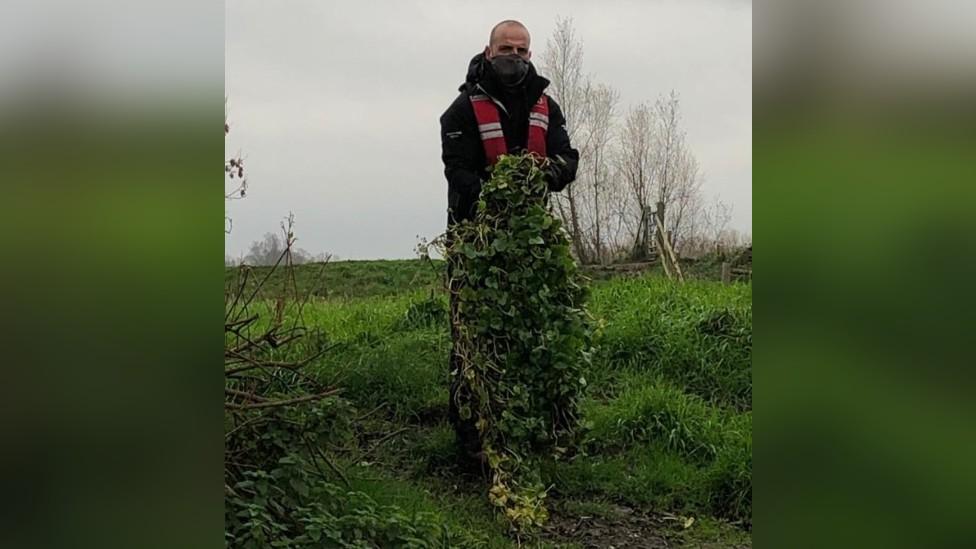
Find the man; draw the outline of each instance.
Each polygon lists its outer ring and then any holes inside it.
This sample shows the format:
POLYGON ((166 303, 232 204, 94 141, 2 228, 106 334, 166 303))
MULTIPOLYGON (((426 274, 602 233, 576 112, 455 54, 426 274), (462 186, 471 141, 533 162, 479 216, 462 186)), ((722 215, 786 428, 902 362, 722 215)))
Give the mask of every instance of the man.
POLYGON ((487 168, 495 162, 485 147, 496 147, 500 138, 508 152, 516 153, 531 149, 530 136, 537 127, 545 135, 544 151, 534 150, 552 160, 545 175, 551 192, 559 192, 575 179, 579 154, 571 145, 565 126, 566 121, 558 104, 544 92, 550 81, 538 74, 531 62, 530 35, 524 25, 516 21, 506 19, 492 28, 488 46, 471 60, 465 81, 459 88, 460 93, 440 119, 443 163, 448 184, 448 226, 473 216, 481 185, 490 176, 487 168), (495 109, 498 122, 481 123, 476 116, 475 106, 482 112, 495 109), (533 109, 541 99, 543 108, 533 109), (546 110, 546 114, 531 111, 546 110))
MULTIPOLYGON (((566 121, 558 104, 544 92, 550 81, 538 74, 531 62, 530 36, 525 26, 518 21, 506 20, 493 27, 485 50, 471 59, 465 81, 459 88, 460 94, 440 118, 443 163, 448 184, 448 239, 454 223, 473 218, 482 183, 490 177, 489 169, 501 154, 531 152, 548 160, 544 177, 551 192, 559 192, 575 179, 579 155, 571 145, 565 126, 566 121)), ((473 420, 463 421, 458 415, 458 401, 467 398, 458 392, 458 355, 452 351, 451 370, 456 375, 451 387, 449 415, 457 433, 461 459, 475 464, 480 458, 480 441, 473 420)), ((451 311, 454 319, 455 304, 452 279, 451 311)), ((457 340, 452 321, 452 339, 457 340)))

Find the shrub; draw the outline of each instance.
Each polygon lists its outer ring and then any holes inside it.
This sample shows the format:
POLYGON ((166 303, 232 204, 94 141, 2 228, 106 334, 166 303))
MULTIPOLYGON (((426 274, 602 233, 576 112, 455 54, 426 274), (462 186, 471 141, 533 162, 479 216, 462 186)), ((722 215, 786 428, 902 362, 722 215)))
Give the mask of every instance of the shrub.
POLYGON ((301 407, 285 407, 269 412, 253 411, 241 426, 229 432, 227 439, 227 459, 233 463, 225 469, 225 543, 231 547, 334 547, 351 548, 374 547, 481 547, 483 542, 469 534, 447 527, 440 516, 430 512, 407 511, 395 505, 382 505, 363 492, 351 489, 340 471, 324 453, 325 442, 334 445, 352 437, 350 408, 340 400, 332 399, 301 407))

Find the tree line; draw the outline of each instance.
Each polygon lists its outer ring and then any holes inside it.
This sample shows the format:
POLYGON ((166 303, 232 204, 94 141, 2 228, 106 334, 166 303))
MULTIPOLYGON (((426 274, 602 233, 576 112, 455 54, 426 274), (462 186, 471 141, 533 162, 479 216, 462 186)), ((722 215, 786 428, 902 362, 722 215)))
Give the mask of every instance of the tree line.
MULTIPOLYGON (((269 232, 261 239, 251 243, 247 252, 236 258, 225 254, 225 266, 236 266, 244 264, 254 266, 267 266, 274 265, 278 262, 289 247, 286 241, 287 237, 274 233, 269 232)), ((290 250, 291 262, 295 264, 320 263, 335 259, 331 254, 325 253, 315 254, 291 245, 290 250)))

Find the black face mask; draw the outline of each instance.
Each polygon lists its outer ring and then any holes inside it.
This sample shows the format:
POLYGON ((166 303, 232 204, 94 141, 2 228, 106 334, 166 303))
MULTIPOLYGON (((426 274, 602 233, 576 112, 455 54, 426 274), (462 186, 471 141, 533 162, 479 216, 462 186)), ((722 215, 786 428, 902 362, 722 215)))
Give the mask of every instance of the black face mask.
POLYGON ((493 70, 501 83, 508 87, 515 87, 521 84, 524 80, 528 72, 529 66, 528 62, 517 55, 501 55, 493 57, 490 61, 493 70))

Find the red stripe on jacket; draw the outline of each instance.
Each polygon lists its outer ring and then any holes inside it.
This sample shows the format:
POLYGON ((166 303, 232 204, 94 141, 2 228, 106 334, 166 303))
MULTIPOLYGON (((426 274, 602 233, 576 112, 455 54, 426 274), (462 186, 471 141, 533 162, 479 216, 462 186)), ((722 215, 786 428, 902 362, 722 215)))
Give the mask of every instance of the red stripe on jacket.
MULTIPOLYGON (((470 100, 474 111, 487 160, 490 165, 494 165, 500 156, 508 153, 508 146, 502 130, 498 108, 492 99, 486 95, 471 95, 470 100)), ((546 138, 548 127, 548 102, 547 97, 544 93, 530 110, 527 145, 528 151, 544 158, 546 157, 546 138)))

